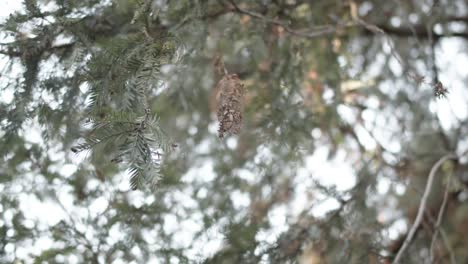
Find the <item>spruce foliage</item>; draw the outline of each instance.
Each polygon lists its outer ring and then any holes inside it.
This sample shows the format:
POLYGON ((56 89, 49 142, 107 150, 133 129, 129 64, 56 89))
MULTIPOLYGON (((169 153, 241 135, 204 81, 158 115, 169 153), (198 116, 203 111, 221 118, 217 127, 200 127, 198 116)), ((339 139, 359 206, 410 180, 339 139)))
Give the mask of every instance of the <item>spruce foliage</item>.
POLYGON ((0 19, 0 262, 10 263, 427 263, 464 263, 468 261, 466 232, 468 220, 467 199, 468 189, 466 87, 463 69, 468 25, 466 1, 460 0, 357 1, 251 0, 24 0, 18 10, 0 19))

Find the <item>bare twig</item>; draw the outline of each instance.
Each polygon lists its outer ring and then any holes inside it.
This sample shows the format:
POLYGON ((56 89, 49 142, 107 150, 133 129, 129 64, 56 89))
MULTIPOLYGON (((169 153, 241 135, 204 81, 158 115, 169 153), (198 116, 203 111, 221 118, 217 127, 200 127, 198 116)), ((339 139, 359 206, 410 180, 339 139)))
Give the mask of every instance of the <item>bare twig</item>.
POLYGON ((395 264, 399 263, 401 258, 406 250, 410 244, 416 232, 422 221, 428 198, 431 191, 434 180, 436 173, 442 164, 446 161, 451 159, 455 159, 459 156, 451 153, 444 156, 437 161, 433 166, 430 171, 427 183, 425 189, 418 211, 416 218, 402 246, 399 250, 395 258, 392 263, 395 264))
MULTIPOLYGON (((433 253, 439 231, 439 229, 441 225, 446 206, 448 201, 449 191, 451 180, 451 178, 452 174, 449 174, 447 183, 442 204, 439 210, 439 211, 436 223, 434 225, 434 234, 431 242, 430 251, 430 257, 431 263, 434 263, 434 255, 433 253)), ((454 257, 451 253, 450 255, 452 264, 455 263, 454 257)))
POLYGON ((362 26, 369 31, 375 34, 379 34, 383 36, 389 46, 390 50, 390 54, 395 58, 402 68, 404 70, 407 65, 403 60, 396 50, 393 40, 383 29, 376 25, 367 22, 360 18, 357 11, 358 7, 356 3, 352 0, 349 1, 350 10, 350 14, 353 20, 357 24, 362 26))
MULTIPOLYGON (((441 225, 437 226, 436 224, 436 220, 429 211, 425 211, 425 215, 434 226, 441 235, 444 245, 448 252, 450 256, 451 262, 451 264, 456 264, 455 255, 453 249, 450 244, 448 240, 447 234, 446 232, 441 225)), ((423 194, 422 190, 421 190, 415 186, 410 184, 406 184, 408 185, 404 185, 408 188, 410 188, 420 195, 422 196, 423 194)), ((458 156, 460 157, 464 155, 463 154, 458 156)))
POLYGON ((439 227, 438 229, 441 234, 442 240, 450 256, 451 264, 455 264, 457 263, 455 258, 455 254, 454 251, 449 242, 448 239, 447 235, 445 231, 442 227, 439 227))

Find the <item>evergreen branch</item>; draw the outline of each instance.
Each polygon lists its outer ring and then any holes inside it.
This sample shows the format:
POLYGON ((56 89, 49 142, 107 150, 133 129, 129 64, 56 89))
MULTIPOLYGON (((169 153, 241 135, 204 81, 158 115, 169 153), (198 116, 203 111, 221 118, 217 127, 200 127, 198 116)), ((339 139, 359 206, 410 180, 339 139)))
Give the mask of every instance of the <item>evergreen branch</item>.
POLYGON ((3 50, 0 49, 0 54, 5 55, 11 57, 21 57, 22 53, 18 51, 12 50, 11 49, 3 50))
MULTIPOLYGON (((44 46, 42 52, 46 52, 53 53, 73 48, 75 44, 74 42, 70 42, 72 43, 61 44, 63 45, 49 46, 44 46)), ((11 57, 20 57, 24 54, 24 50, 23 52, 9 48, 5 49, 7 50, 0 50, 0 54, 7 55, 11 57)), ((21 44, 16 42, 15 42, 12 42, 8 43, 0 43, 0 45, 7 46, 13 46, 21 44)), ((33 39, 29 40, 32 41, 36 41, 33 39)))
POLYGON ((118 137, 127 133, 130 133, 134 131, 132 130, 128 130, 130 131, 124 131, 117 133, 109 135, 101 139, 96 139, 90 138, 86 139, 92 142, 90 143, 85 143, 79 144, 71 148, 71 150, 75 153, 81 152, 82 151, 91 149, 95 147, 100 144, 110 140, 110 139, 118 137))
POLYGON ((132 189, 134 190, 143 185, 141 181, 141 180, 143 176, 141 172, 141 168, 134 166, 129 169, 130 177, 130 184, 132 189))
POLYGON ((98 123, 89 133, 87 140, 89 142, 72 147, 74 153, 84 150, 94 149, 97 145, 106 143, 123 135, 126 135, 124 143, 119 145, 119 153, 111 161, 117 163, 124 161, 130 165, 129 169, 131 185, 132 189, 143 187, 145 182, 155 186, 161 177, 159 170, 161 155, 170 149, 165 144, 156 118, 150 116, 150 109, 146 107, 144 116, 137 118, 135 122, 119 121, 106 121, 103 123, 98 123), (119 131, 121 128, 119 124, 125 127, 131 126, 131 129, 127 129, 119 131), (151 134, 147 134, 148 128, 151 134), (164 151, 162 154, 159 149, 164 151))

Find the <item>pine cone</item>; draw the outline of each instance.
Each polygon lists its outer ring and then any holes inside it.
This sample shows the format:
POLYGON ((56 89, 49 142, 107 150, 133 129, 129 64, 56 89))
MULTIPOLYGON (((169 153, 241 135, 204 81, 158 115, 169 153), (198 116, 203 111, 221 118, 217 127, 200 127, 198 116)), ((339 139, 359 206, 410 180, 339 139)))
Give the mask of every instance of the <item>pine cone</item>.
POLYGON ((244 99, 244 87, 240 80, 236 74, 230 74, 226 75, 218 82, 217 87, 218 94, 217 99, 217 115, 219 123, 219 127, 218 132, 220 138, 223 138, 225 133, 228 132, 234 134, 238 134, 242 126, 242 115, 244 99))

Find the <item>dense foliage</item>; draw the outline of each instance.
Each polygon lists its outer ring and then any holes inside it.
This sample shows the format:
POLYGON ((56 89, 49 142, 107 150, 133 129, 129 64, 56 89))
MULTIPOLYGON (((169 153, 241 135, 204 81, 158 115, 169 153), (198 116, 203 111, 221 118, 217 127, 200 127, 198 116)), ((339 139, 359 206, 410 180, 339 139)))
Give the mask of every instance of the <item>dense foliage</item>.
POLYGON ((419 0, 397 1, 365 0, 258 0, 144 0, 25 0, 21 10, 0 21, 0 137, 0 263, 19 263, 425 263, 466 263, 468 259, 468 151, 467 72, 468 6, 465 0, 419 0))

